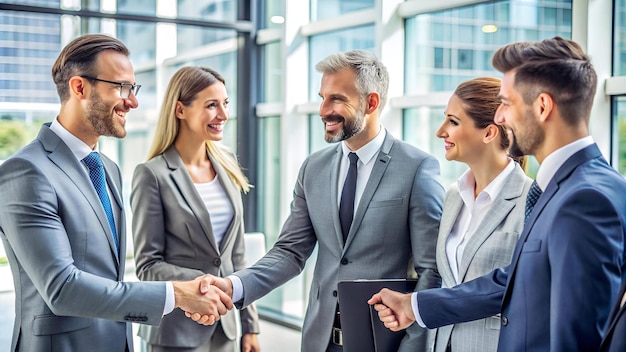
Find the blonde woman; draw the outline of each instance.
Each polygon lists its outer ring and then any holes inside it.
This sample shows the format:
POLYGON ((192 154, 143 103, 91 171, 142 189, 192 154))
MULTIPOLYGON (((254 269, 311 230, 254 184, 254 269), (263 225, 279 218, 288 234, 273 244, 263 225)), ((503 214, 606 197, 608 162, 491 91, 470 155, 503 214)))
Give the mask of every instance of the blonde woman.
MULTIPOLYGON (((139 280, 189 280, 206 273, 223 276, 245 267, 242 192, 247 192, 251 187, 232 153, 218 142, 223 138, 223 129, 229 117, 228 97, 224 79, 213 69, 201 67, 183 67, 174 74, 170 81, 162 105, 153 143, 146 162, 137 166, 133 177, 131 198, 136 272, 139 280)), ((163 318, 159 327, 143 326, 139 329, 139 336, 147 342, 149 351, 237 351, 236 313, 231 311, 212 326, 199 325, 185 316, 183 310, 176 310, 163 318)), ((242 331, 241 351, 259 351, 258 334, 258 317, 254 305, 240 311, 242 331)))

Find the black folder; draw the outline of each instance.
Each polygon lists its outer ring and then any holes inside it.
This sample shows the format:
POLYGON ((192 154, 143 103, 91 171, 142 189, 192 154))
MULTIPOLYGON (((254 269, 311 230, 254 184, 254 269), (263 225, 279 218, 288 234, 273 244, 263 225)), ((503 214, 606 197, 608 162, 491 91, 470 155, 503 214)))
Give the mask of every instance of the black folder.
POLYGON ((338 295, 340 316, 343 339, 343 352, 396 352, 404 335, 405 331, 394 332, 386 328, 378 318, 377 312, 366 303, 372 295, 378 292, 383 288, 388 288, 395 291, 406 293, 414 291, 417 280, 413 279, 382 279, 378 280, 359 280, 339 281, 338 286, 338 295))

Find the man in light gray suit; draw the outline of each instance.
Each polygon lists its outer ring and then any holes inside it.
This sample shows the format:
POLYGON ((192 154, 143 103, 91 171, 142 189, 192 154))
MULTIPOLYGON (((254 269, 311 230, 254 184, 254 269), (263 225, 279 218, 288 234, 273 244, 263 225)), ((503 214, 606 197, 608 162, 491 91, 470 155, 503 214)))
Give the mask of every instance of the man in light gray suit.
POLYGON ((200 295, 200 280, 173 282, 123 282, 126 247, 125 220, 121 194, 121 173, 114 162, 95 151, 100 136, 125 137, 126 114, 138 105, 136 97, 140 86, 135 84, 135 79, 127 48, 118 40, 106 35, 96 34, 77 37, 63 49, 51 70, 61 101, 61 111, 52 123, 44 124, 35 140, 17 152, 0 166, 0 234, 10 263, 15 287, 16 309, 11 351, 132 351, 131 322, 158 325, 164 315, 179 307, 184 310, 203 310, 209 317, 207 323, 212 324, 232 306, 228 296, 211 287, 207 296, 200 295))
MULTIPOLYGON (((322 72, 320 115, 324 124, 326 141, 339 143, 309 156, 301 167, 295 188, 290 214, 274 247, 252 267, 236 272, 224 280, 217 278, 209 279, 232 296, 238 307, 248 305, 300 273, 317 243, 318 253, 302 334, 302 352, 342 351, 341 334, 337 313, 337 283, 342 280, 394 278, 406 278, 409 259, 419 276, 417 289, 439 287, 440 281, 435 262, 435 249, 444 191, 438 180, 439 164, 434 157, 395 138, 380 125, 380 114, 387 98, 388 72, 382 63, 365 50, 333 54, 317 64, 316 69, 322 72), (351 225, 340 218, 344 182, 350 173, 349 155, 353 152, 358 156, 355 193, 351 225)), ((415 327, 403 340, 401 350, 421 351, 426 345, 426 331, 415 327)), ((194 315, 194 319, 202 321, 201 315, 194 315)))

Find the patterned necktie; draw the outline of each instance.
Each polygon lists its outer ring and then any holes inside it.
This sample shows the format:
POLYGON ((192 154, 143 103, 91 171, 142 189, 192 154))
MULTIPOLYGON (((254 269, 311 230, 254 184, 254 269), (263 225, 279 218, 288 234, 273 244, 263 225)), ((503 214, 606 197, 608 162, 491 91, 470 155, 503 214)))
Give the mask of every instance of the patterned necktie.
POLYGON ((348 155, 350 162, 349 168, 343 188, 341 196, 339 213, 344 243, 345 244, 351 225, 353 219, 357 174, 357 163, 359 159, 357 155, 351 151, 348 155))
POLYGON ((527 221, 538 199, 541 196, 542 192, 535 180, 532 184, 527 195, 525 213, 525 222, 527 221))
POLYGON ((89 170, 89 176, 102 204, 110 226, 112 232, 117 254, 119 255, 118 241, 111 203, 107 190, 104 169, 100 156, 97 152, 93 152, 83 159, 89 170))

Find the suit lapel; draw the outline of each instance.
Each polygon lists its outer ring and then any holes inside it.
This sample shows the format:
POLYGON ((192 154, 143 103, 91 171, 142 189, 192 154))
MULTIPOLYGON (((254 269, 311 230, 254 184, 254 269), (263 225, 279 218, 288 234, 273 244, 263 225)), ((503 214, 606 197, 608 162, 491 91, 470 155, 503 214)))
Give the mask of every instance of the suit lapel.
MULTIPOLYGON (((360 200, 347 238, 346 249, 352 241, 359 228, 369 204, 372 199, 375 192, 378 187, 391 159, 389 152, 393 144, 393 137, 387 132, 380 151, 376 157, 375 163, 360 200)), ((337 218, 338 216, 338 209, 337 211, 337 218)))
POLYGON ((457 185, 455 183, 448 194, 444 204, 440 225, 436 251, 437 251, 437 258, 444 258, 442 261, 443 266, 438 266, 439 272, 443 282, 449 287, 455 286, 456 282, 448 259, 446 250, 447 240, 463 206, 463 201, 459 193, 457 185))
MULTIPOLYGON (((119 266, 119 259, 109 223, 99 198, 88 174, 81 163, 76 158, 67 145, 53 132, 49 129, 49 125, 44 125, 41 130, 38 137, 46 151, 49 152, 48 157, 56 166, 66 174, 70 182, 76 185, 77 189, 87 199, 107 237, 111 253, 119 266)), ((112 193, 117 193, 117 189, 112 189, 112 193)))
POLYGON ((494 231, 506 218, 511 211, 515 206, 515 202, 511 200, 518 198, 522 195, 526 178, 520 167, 516 164, 514 170, 507 177, 504 181, 501 191, 494 201, 489 210, 466 245, 461 262, 459 266, 459 282, 463 282, 468 269, 473 258, 478 250, 487 239, 492 235, 494 231))
POLYGON ((191 209, 195 216, 210 244, 217 253, 220 253, 213 235, 210 217, 206 208, 194 186, 193 182, 186 169, 177 151, 172 144, 163 154, 163 156, 170 170, 170 177, 179 190, 181 197, 191 209))
POLYGON ((546 205, 553 196, 559 189, 560 183, 567 179, 572 172, 580 165, 594 158, 601 157, 601 152, 595 143, 584 148, 573 155, 559 168, 538 200, 533 209, 533 211, 524 226, 522 233, 516 245, 514 252, 512 261, 508 271, 508 275, 506 289, 504 296, 504 300, 506 300, 512 288, 511 283, 516 273, 516 269, 523 245, 527 240, 531 230, 546 205))

